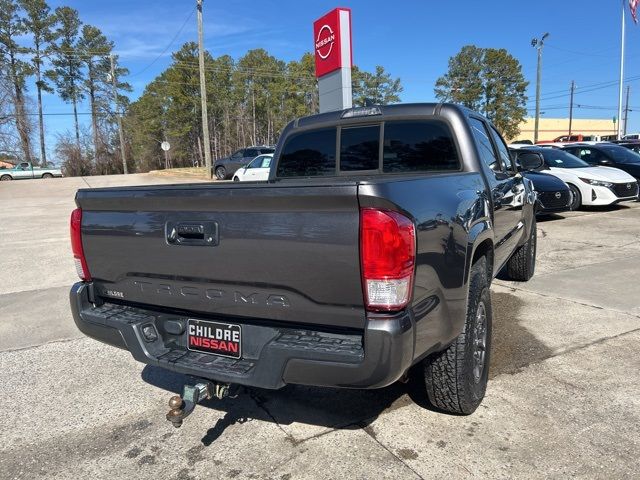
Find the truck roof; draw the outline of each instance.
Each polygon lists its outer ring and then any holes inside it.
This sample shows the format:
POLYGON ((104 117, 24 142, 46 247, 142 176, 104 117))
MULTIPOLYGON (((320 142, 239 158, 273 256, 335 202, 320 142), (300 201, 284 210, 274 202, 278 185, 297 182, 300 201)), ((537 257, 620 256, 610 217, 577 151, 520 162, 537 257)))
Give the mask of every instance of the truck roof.
POLYGON ((465 116, 473 111, 461 105, 449 103, 399 103, 401 104, 383 105, 376 105, 364 107, 355 107, 348 109, 312 115, 295 119, 289 124, 293 128, 303 128, 352 120, 363 120, 367 118, 374 119, 388 116, 401 117, 437 115, 442 108, 453 109, 457 110, 465 116))

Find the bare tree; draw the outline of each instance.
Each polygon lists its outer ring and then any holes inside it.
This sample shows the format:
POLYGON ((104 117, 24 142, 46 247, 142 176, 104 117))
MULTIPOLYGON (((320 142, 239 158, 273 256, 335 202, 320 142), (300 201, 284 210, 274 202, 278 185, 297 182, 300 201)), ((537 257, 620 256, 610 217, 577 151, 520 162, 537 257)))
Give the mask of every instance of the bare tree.
POLYGON ((27 31, 24 21, 18 15, 18 6, 11 0, 0 0, 0 65, 6 66, 3 72, 7 76, 12 88, 11 99, 14 107, 15 123, 20 140, 22 151, 25 161, 33 162, 30 135, 30 123, 27 118, 25 104, 26 79, 32 72, 31 66, 20 58, 28 51, 15 41, 27 31))

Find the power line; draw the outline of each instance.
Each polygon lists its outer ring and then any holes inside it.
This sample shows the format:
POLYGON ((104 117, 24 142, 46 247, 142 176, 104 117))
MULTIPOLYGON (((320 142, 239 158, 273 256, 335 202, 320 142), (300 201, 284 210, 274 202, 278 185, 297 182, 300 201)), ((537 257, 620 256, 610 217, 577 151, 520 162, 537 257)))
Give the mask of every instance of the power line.
MULTIPOLYGON (((548 47, 559 51, 573 54, 574 55, 585 56, 604 57, 609 58, 612 56, 599 53, 588 52, 582 52, 564 48, 553 45, 547 44, 548 47)), ((603 50, 604 51, 609 51, 614 49, 616 47, 614 47, 603 50)))
POLYGON ((187 25, 196 9, 197 8, 192 8, 189 13, 189 14, 179 29, 169 43, 161 53, 151 62, 139 71, 133 74, 129 75, 131 77, 136 76, 141 74, 147 70, 157 62, 160 58, 164 56, 169 49, 174 43, 187 25))

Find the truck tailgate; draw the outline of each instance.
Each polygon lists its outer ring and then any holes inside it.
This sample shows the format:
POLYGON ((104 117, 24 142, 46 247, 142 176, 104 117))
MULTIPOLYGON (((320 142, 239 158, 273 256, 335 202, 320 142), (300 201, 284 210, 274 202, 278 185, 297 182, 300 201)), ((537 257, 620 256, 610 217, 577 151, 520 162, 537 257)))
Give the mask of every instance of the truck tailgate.
POLYGON ((83 209, 82 228, 84 250, 97 295, 130 303, 167 307, 221 317, 242 317, 251 321, 280 321, 292 324, 310 324, 357 329, 363 328, 365 320, 359 261, 359 209, 356 182, 333 185, 191 185, 145 188, 117 188, 79 191, 75 201, 83 209))

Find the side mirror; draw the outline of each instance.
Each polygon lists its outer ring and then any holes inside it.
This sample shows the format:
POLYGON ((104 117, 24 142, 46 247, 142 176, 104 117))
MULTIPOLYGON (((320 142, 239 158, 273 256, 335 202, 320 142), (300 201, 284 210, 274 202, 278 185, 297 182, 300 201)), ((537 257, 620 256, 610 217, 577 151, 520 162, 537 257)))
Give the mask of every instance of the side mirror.
POLYGON ((537 170, 544 166, 544 160, 542 154, 535 152, 527 152, 519 155, 518 162, 519 160, 520 168, 523 171, 537 170))

